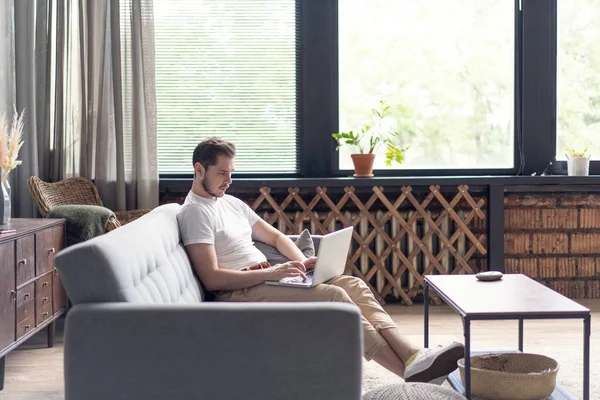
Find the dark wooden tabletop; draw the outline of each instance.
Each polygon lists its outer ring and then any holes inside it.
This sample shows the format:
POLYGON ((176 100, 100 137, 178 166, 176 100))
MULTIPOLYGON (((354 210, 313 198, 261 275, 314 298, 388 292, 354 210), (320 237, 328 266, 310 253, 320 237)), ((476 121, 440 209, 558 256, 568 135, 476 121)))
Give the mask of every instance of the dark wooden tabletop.
POLYGON ((475 275, 426 275, 425 279, 433 290, 437 293, 458 312, 466 316, 477 316, 481 317, 490 316, 533 316, 565 314, 573 314, 573 317, 588 315, 590 310, 534 280, 522 274, 505 274, 501 280, 488 282, 476 280, 475 275))
POLYGON ((12 218, 7 225, 0 224, 0 228, 7 229, 14 229, 15 232, 0 234, 0 244, 32 233, 44 228, 48 228, 65 223, 65 219, 61 218, 12 218))

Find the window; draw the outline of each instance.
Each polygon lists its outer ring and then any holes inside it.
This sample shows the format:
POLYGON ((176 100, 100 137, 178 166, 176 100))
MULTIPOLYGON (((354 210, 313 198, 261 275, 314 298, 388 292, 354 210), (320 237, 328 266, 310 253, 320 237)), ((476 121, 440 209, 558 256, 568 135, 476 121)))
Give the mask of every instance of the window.
POLYGON ((600 137, 600 46, 598 42, 600 38, 600 26, 597 21, 600 14, 600 2, 592 0, 562 0, 558 2, 557 85, 557 104, 558 108, 557 135, 557 146, 556 153, 557 159, 566 160, 565 154, 568 148, 578 152, 589 147, 593 159, 600 160, 600 149, 597 144, 600 137))
POLYGON ((292 173, 297 171, 297 52, 298 10, 295 0, 155 0, 155 24, 159 170, 161 174, 191 173, 191 160, 193 149, 202 138, 215 135, 221 136, 235 143, 237 148, 236 172, 292 173))
MULTIPOLYGON (((391 108, 392 114, 386 123, 399 131, 401 145, 410 145, 404 164, 391 167, 406 169, 497 169, 514 168, 515 60, 515 2, 503 0, 416 1, 412 0, 339 0, 339 131, 356 130, 367 123, 373 123, 371 111, 383 99, 391 108)), ((340 151, 339 169, 353 169, 349 149, 342 147, 340 151)), ((375 160, 375 168, 386 168, 383 148, 375 160)))

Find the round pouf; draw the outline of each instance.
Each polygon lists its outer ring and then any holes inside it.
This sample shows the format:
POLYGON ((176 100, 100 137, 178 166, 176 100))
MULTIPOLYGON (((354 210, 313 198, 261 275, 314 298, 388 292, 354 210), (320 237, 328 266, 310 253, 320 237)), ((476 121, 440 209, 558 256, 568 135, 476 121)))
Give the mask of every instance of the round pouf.
POLYGON ((363 397, 363 400, 465 400, 465 397, 450 388, 440 387, 442 386, 426 383, 399 383, 395 384, 390 384, 374 388, 366 392, 363 397))

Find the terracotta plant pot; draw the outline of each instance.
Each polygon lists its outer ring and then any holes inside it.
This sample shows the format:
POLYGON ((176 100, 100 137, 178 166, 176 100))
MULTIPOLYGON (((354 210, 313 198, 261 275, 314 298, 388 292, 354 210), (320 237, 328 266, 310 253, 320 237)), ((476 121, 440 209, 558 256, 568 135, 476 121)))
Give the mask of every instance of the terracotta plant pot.
POLYGON ((354 177, 373 177, 373 167, 375 156, 372 152, 368 154, 351 154, 355 169, 354 177))

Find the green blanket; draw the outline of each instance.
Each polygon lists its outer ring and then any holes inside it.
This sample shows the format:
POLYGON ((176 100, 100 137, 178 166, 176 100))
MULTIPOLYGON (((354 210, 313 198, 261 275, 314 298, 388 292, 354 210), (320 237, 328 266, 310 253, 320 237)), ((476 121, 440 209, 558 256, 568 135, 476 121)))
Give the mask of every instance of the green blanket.
POLYGON ((116 215, 112 211, 104 207, 93 205, 64 205, 57 206, 48 211, 46 218, 64 218, 67 220, 66 227, 66 245, 68 246, 88 240, 94 237, 105 233, 108 220, 116 215))

